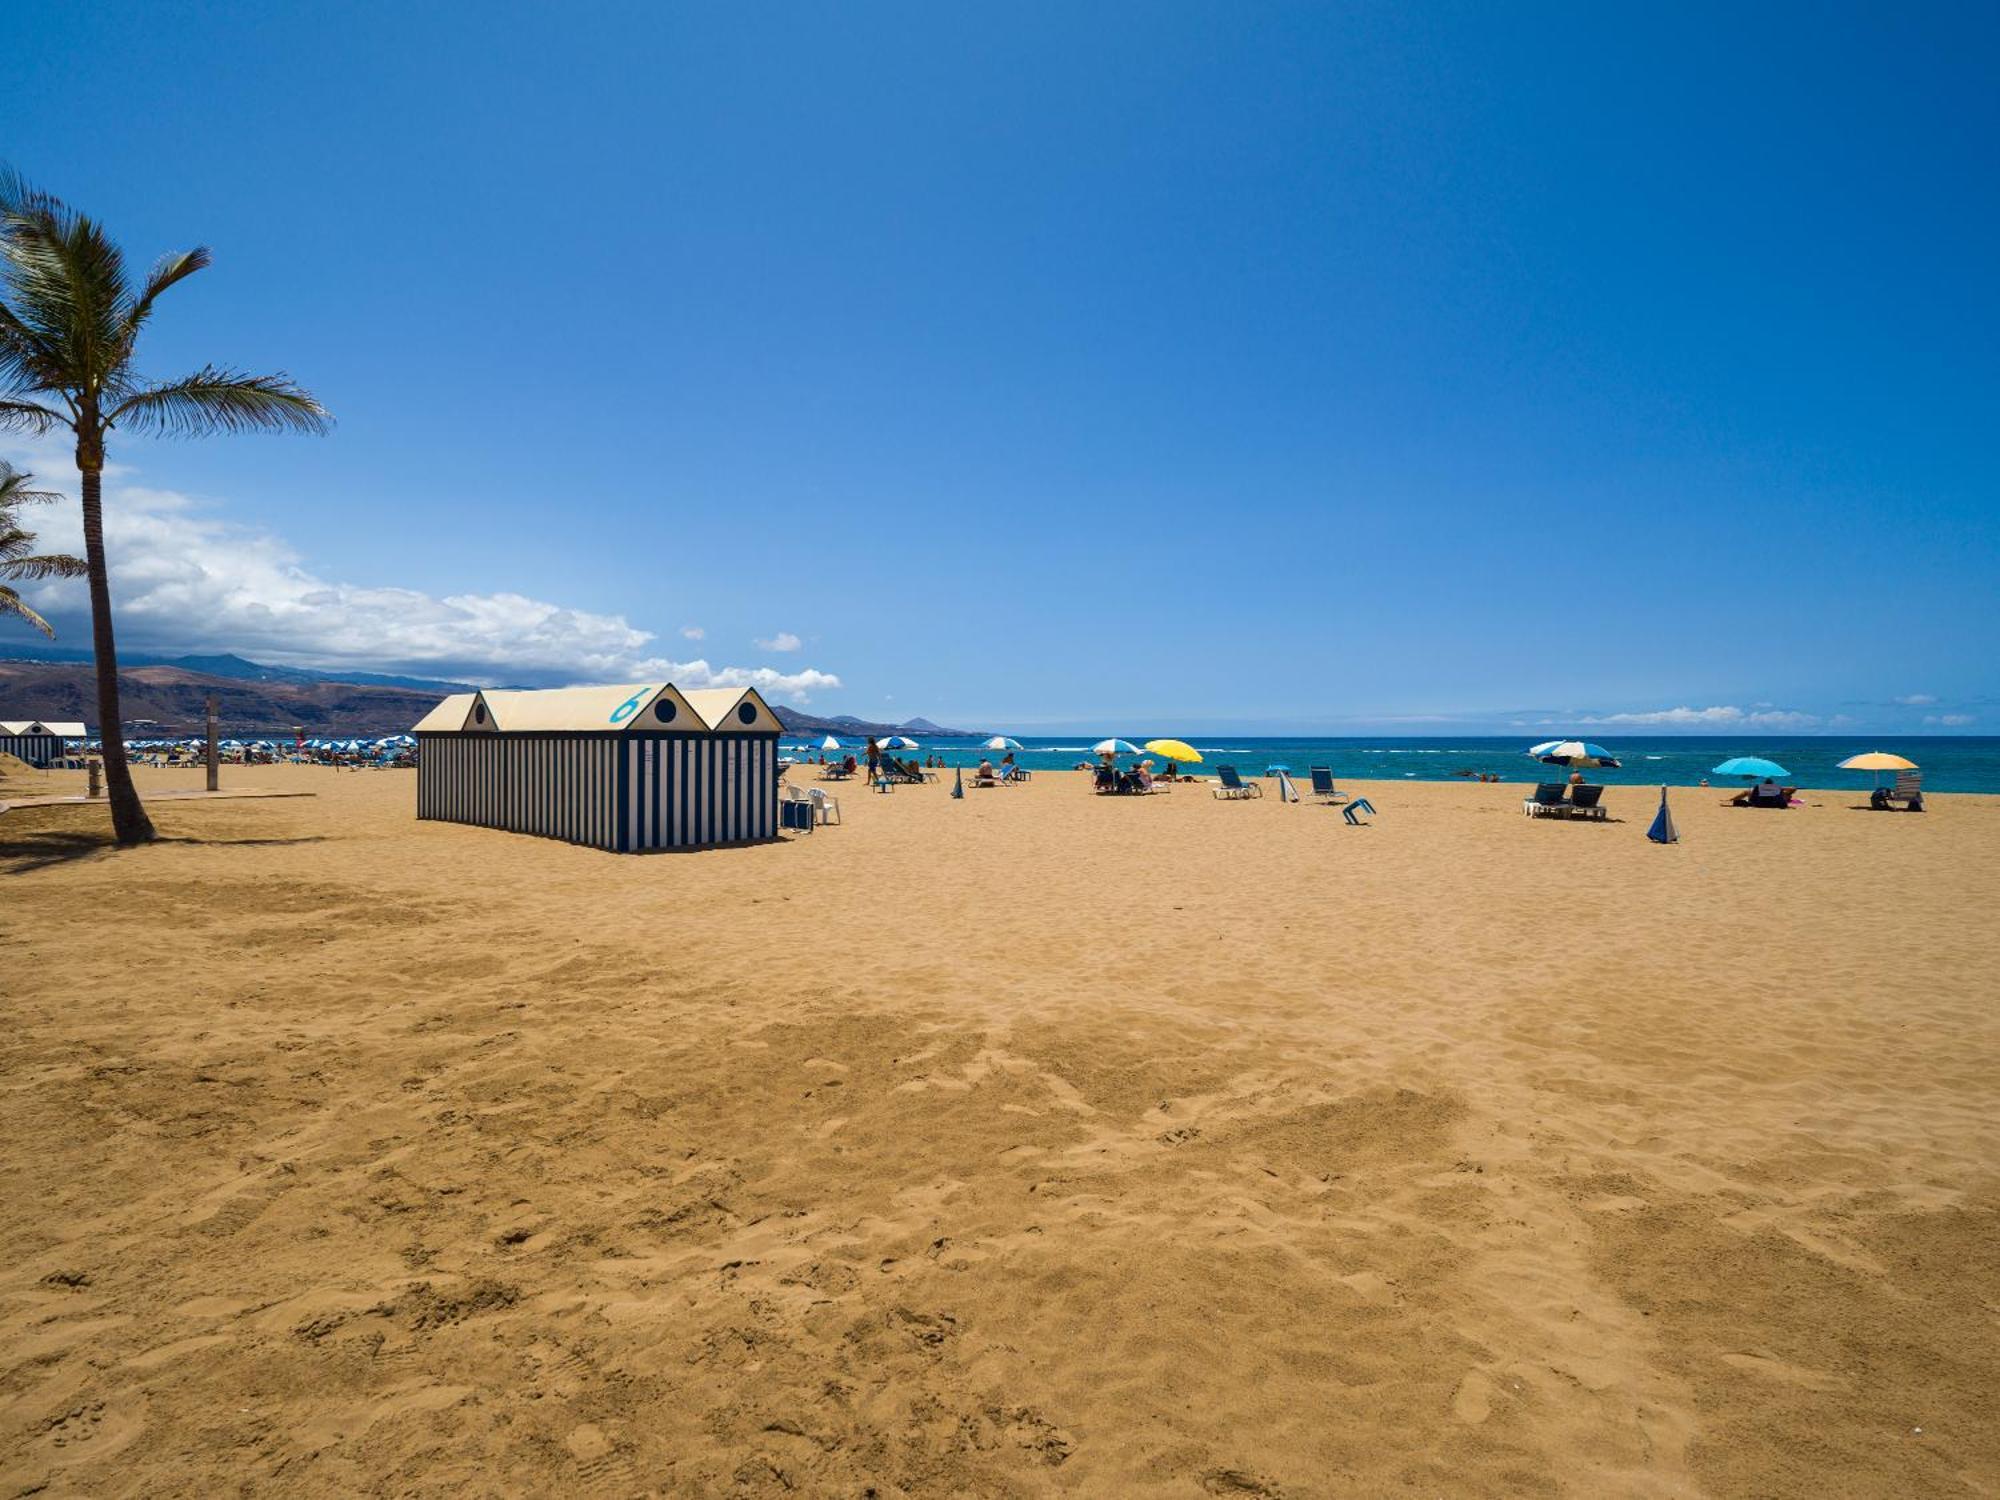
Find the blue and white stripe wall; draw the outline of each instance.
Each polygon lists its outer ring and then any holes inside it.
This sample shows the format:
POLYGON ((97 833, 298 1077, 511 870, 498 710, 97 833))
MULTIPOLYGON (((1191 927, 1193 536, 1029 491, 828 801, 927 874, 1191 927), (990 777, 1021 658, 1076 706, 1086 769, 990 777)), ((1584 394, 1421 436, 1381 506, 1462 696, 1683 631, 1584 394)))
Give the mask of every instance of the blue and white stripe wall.
POLYGON ((70 742, 83 740, 86 736, 84 723, 79 722, 24 720, 20 721, 0 721, 0 751, 17 757, 32 766, 40 768, 67 755, 70 742))
POLYGON ((533 691, 492 691, 450 696, 413 728, 418 741, 418 816, 550 837, 617 852, 698 848, 771 840, 778 836, 778 719, 755 690, 714 689, 686 691, 658 683, 533 691))

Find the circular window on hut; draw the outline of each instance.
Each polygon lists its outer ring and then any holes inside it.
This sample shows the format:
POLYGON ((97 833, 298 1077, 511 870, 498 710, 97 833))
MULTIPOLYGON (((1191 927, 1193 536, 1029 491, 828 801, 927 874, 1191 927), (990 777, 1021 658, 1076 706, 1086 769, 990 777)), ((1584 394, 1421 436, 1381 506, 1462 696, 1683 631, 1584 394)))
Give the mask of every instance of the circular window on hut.
POLYGON ((475 703, 474 714, 475 722, 482 724, 487 721, 487 709, 485 703, 475 703))
POLYGON ((662 698, 656 702, 654 710, 655 716, 661 723, 670 722, 677 716, 677 706, 674 702, 662 698))
POLYGON ((737 714, 739 721, 747 725, 755 723, 756 718, 756 710, 754 705, 747 703, 738 705, 737 714))

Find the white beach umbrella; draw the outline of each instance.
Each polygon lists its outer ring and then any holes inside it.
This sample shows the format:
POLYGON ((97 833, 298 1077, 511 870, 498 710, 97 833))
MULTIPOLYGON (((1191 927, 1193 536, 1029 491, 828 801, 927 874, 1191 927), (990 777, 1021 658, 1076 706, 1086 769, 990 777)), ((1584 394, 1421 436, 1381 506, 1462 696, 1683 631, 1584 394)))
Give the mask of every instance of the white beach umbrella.
POLYGON ((920 748, 919 743, 910 737, 899 735, 893 735, 877 741, 879 746, 886 749, 913 750, 920 748))
POLYGON ((819 748, 830 751, 842 749, 841 742, 834 736, 829 734, 822 741, 819 748))
POLYGON ((1023 748, 1019 741, 1002 735, 995 735, 984 742, 982 748, 989 750, 1018 750, 1023 748))
POLYGON ((1092 753, 1101 755, 1106 753, 1117 754, 1141 754, 1140 747, 1124 739, 1110 738, 1099 742, 1092 746, 1092 753))

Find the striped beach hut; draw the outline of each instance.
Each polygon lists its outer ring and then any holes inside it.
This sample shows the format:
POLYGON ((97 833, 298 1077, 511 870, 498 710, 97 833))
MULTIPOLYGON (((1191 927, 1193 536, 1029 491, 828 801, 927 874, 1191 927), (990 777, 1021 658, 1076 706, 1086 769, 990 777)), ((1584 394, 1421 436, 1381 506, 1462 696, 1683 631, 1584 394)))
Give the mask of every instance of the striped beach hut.
POLYGON ((418 747, 418 816, 551 837, 618 852, 693 848, 771 840, 778 836, 777 745, 782 726, 769 706, 754 689, 678 690, 671 682, 527 691, 492 690, 449 696, 413 728, 418 747))
POLYGON ((0 722, 0 751, 15 756, 33 766, 44 767, 66 756, 70 742, 80 742, 87 737, 83 722, 64 721, 18 720, 0 722))

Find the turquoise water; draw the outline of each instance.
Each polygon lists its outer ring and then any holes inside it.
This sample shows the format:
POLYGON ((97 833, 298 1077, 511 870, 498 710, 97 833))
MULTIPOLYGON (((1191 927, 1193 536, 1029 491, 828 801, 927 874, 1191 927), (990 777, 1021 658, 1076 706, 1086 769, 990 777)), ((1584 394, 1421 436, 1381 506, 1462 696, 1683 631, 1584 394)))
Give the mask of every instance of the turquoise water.
MULTIPOLYGON (((1787 767, 1791 784, 1817 789, 1863 790, 1875 784, 1873 775, 1839 770, 1838 761, 1867 750, 1890 750, 1921 766, 1926 790, 2000 793, 2000 738, 1959 736, 1895 737, 1674 736, 1653 738, 1599 738, 1622 761, 1622 768, 1589 771, 1590 779, 1612 785, 1696 785, 1712 766, 1734 756, 1759 756, 1787 767)), ((1279 738, 1221 735, 1193 737, 1189 742, 1204 753, 1206 771, 1218 763, 1232 763, 1246 775, 1261 774, 1270 763, 1285 763, 1300 780, 1311 765, 1329 765, 1337 778, 1385 780, 1454 780, 1465 771, 1495 773, 1510 783, 1560 778, 1565 773, 1538 765, 1523 753, 1534 737, 1279 738)), ((1025 748, 1015 758, 1029 769, 1067 769, 1086 759, 1097 737, 1069 736, 1018 737, 1025 748)), ((948 766, 975 766, 983 754, 978 740, 928 737, 912 755, 942 754, 948 766)), ((863 741, 842 739, 858 751, 863 741)))

